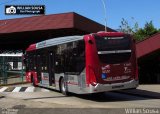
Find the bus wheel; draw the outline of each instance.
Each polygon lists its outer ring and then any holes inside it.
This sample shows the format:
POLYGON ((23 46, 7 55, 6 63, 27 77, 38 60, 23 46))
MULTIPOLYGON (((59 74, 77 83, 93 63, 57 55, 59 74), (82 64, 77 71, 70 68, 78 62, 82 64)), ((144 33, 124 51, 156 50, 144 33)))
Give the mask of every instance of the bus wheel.
POLYGON ((64 81, 64 79, 63 77, 60 81, 60 90, 62 94, 67 95, 67 91, 66 84, 64 81))

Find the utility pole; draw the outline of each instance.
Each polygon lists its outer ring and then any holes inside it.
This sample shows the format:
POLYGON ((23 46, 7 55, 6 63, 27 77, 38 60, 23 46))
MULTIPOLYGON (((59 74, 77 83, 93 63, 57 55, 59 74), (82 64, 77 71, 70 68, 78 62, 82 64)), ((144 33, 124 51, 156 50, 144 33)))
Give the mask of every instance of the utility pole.
POLYGON ((105 32, 107 32, 107 22, 106 9, 106 5, 104 0, 101 0, 102 4, 103 4, 104 14, 105 27, 105 32))

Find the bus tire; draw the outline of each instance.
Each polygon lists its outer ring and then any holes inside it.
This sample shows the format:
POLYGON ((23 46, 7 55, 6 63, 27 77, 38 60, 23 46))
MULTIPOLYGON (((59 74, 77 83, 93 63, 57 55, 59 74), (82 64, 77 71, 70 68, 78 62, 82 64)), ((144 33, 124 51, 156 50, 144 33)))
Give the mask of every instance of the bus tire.
POLYGON ((64 78, 61 78, 60 83, 60 90, 62 94, 67 96, 68 94, 66 85, 64 81, 64 78))

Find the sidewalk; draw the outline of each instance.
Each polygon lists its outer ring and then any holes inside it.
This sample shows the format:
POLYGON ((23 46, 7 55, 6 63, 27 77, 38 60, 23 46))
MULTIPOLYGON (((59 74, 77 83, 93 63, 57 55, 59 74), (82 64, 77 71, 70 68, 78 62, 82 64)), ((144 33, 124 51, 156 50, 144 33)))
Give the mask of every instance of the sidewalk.
POLYGON ((138 85, 140 86, 136 89, 124 90, 120 90, 116 92, 123 93, 133 95, 144 97, 158 99, 160 99, 160 84, 154 85, 155 84, 151 85, 138 85))

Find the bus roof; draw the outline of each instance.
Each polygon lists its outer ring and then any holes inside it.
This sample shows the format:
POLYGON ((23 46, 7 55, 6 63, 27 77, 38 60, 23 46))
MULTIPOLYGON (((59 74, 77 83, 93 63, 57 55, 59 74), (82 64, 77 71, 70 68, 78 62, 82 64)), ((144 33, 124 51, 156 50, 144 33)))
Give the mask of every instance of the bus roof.
POLYGON ((26 50, 26 51, 30 51, 43 48, 48 47, 54 46, 57 45, 71 42, 81 40, 83 39, 83 36, 66 36, 64 37, 53 38, 51 39, 42 41, 35 44, 31 44, 26 50))
MULTIPOLYGON (((54 46, 57 45, 66 43, 75 41, 82 40, 84 36, 82 36, 84 35, 80 36, 76 35, 78 36, 70 36, 60 37, 54 38, 47 40, 42 41, 35 44, 31 44, 26 50, 26 51, 30 51, 43 48, 48 47, 54 46)), ((121 36, 125 35, 125 33, 119 32, 107 32, 103 31, 101 32, 95 33, 101 36, 121 36)), ((93 32, 92 34, 94 34, 93 32)))

